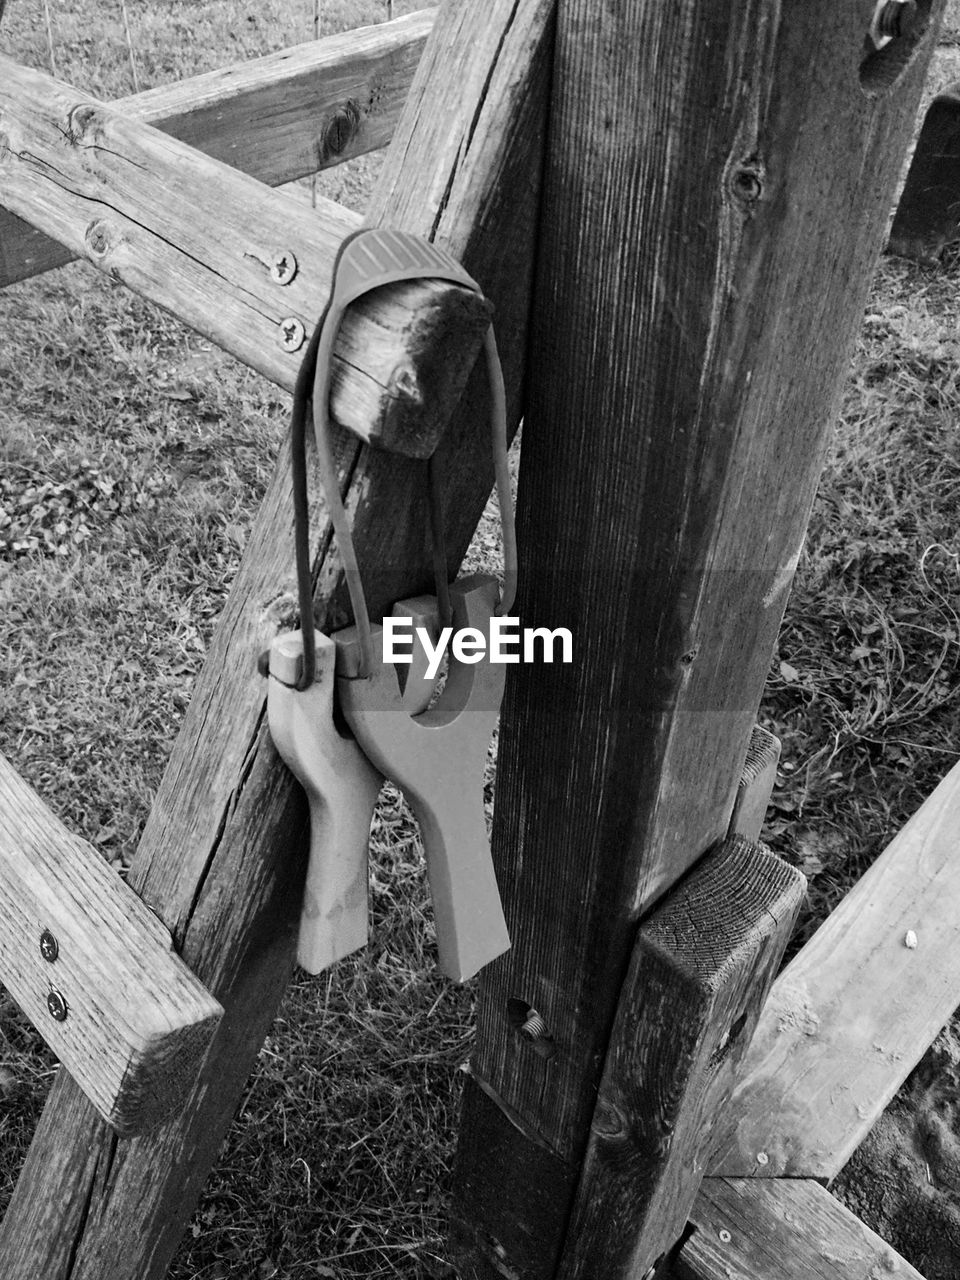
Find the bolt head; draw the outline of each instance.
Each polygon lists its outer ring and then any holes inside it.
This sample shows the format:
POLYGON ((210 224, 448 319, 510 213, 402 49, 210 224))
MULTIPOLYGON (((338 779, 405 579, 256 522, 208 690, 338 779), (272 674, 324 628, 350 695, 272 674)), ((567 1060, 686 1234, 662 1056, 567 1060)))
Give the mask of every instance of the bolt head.
POLYGON ((51 1015, 56 1021, 61 1022, 66 1021, 68 1014, 68 1006, 66 1000, 60 992, 53 988, 51 988, 47 995, 47 1004, 48 1010, 51 1015))
POLYGON ((293 353, 300 349, 306 339, 305 328, 301 321, 291 317, 281 321, 279 327, 282 346, 285 352, 293 353))
POLYGON ((39 944, 40 953, 44 960, 51 963, 57 960, 59 953, 59 945, 57 939, 49 929, 44 929, 41 934, 39 944))
POLYGON ((288 285, 295 277, 298 270, 298 263, 294 254, 288 250, 280 250, 275 255, 271 264, 270 271, 271 280, 280 285, 288 285))

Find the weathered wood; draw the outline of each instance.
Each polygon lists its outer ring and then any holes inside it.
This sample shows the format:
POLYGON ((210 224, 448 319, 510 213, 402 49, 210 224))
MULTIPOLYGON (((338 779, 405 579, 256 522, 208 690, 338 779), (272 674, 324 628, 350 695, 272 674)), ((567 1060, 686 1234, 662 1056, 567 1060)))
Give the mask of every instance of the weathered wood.
MULTIPOLYGON (((303 356, 303 345, 327 299, 333 264, 342 239, 361 225, 359 216, 325 199, 315 210, 148 126, 127 118, 45 75, 2 58, 0 62, 0 104, 7 147, 0 158, 0 200, 106 272, 170 310, 244 362, 290 391, 303 356), (293 276, 284 284, 277 276, 282 263, 293 276)), ((476 292, 447 282, 416 280, 367 293, 345 319, 337 339, 331 400, 334 419, 366 440, 421 458, 430 455, 463 389, 489 319, 489 309, 476 292)))
POLYGON ((960 953, 957 946, 957 922, 960 917, 960 863, 956 857, 960 825, 960 768, 957 764, 775 982, 722 1126, 726 1137, 710 1170, 715 1174, 832 1178, 844 1165, 960 1001, 960 953))
POLYGON ((172 951, 170 933, 89 844, 71 833, 0 755, 0 980, 99 1112, 118 1133, 129 1134, 151 1128, 181 1105, 193 1084, 223 1010, 172 951))
POLYGON ((709 1178, 704 1181, 691 1216, 695 1229, 672 1266, 671 1280, 887 1280, 924 1280, 920 1273, 820 1185, 813 1180, 762 1180, 709 1178))
MULTIPOLYGON (((55 1083, 0 1234, 0 1274, 24 1280, 159 1280, 191 1213, 291 971, 303 876, 306 803, 271 747, 264 721, 265 687, 254 666, 295 601, 288 453, 283 451, 131 870, 131 882, 171 929, 186 961, 228 1009, 196 1089, 180 1117, 149 1137, 118 1145, 64 1076, 55 1083)), ((409 161, 387 158, 386 181, 373 202, 378 219, 435 238, 463 262, 497 306, 511 423, 518 421, 528 318, 548 73, 548 0, 496 0, 482 7, 462 0, 445 5, 428 45, 394 144, 409 161)), ((340 458, 355 516, 355 539, 374 618, 396 600, 426 590, 433 582, 422 466, 346 442, 340 458)), ((437 455, 448 499, 446 529, 452 577, 492 488, 488 409, 480 370, 476 391, 448 427, 437 455)), ((339 596, 337 563, 326 555, 329 528, 314 509, 318 621, 325 630, 348 620, 339 596)))
MULTIPOLYGON (((374 27, 358 28, 117 100, 112 106, 126 117, 147 123, 273 187, 389 144, 436 11, 428 9, 374 27)), ((73 253, 6 209, 0 209, 0 288, 73 260, 73 253)))
POLYGON ((681 1237, 705 1170, 715 1121, 728 1099, 741 1061, 790 936, 806 888, 803 876, 760 846, 735 835, 705 857, 641 927, 621 996, 593 1119, 576 1202, 558 1274, 561 1280, 603 1274, 606 1280, 636 1280, 681 1237))
POLYGON ((936 263, 945 246, 960 239, 960 81, 944 87, 930 105, 921 128, 891 230, 888 246, 889 252, 930 264, 936 263))
POLYGON ((730 820, 729 835, 742 835, 747 840, 759 840, 776 777, 782 744, 777 737, 758 725, 752 731, 730 820))
MULTIPOLYGON (((569 627, 574 638, 574 664, 520 669, 509 677, 500 728, 494 852, 513 948, 482 975, 474 1075, 503 1108, 505 1161, 495 1172, 504 1213, 495 1223, 482 1218, 484 1198, 455 1191, 456 1255, 464 1280, 513 1272, 523 1280, 551 1276, 560 1243, 530 1210, 528 1132, 564 1166, 579 1165, 637 921, 670 884, 724 834, 867 290, 932 45, 928 31, 896 86, 868 98, 856 74, 873 5, 822 0, 787 7, 770 0, 613 5, 567 0, 560 5, 519 496, 521 583, 517 610, 527 626, 569 627), (538 1009, 555 1044, 553 1057, 541 1057, 510 1023, 511 999, 538 1009)), ((466 1164, 472 1143, 490 1138, 467 1129, 460 1135, 466 1164)))

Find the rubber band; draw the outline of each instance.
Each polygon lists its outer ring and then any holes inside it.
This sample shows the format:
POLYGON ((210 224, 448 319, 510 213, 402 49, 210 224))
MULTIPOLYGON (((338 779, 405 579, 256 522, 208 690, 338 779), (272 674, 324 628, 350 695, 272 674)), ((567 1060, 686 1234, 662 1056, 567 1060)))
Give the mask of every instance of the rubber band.
MULTIPOLYGON (((310 340, 295 384, 291 440, 293 459, 295 546, 301 625, 304 641, 302 671, 297 689, 307 689, 315 677, 315 645, 313 637, 313 600, 309 545, 309 517, 305 453, 307 404, 311 398, 318 476, 338 547, 359 639, 360 659, 358 678, 368 677, 375 663, 372 629, 349 520, 341 494, 331 444, 329 407, 333 346, 348 303, 387 280, 377 279, 338 296, 338 271, 346 249, 359 236, 383 234, 399 239, 401 233, 380 233, 360 230, 342 242, 335 262, 330 297, 310 340)), ((490 395, 493 462, 500 514, 504 557, 504 580, 496 615, 503 616, 514 603, 517 584, 517 545, 508 460, 506 402, 503 374, 492 324, 483 335, 490 395)), ((451 611, 444 534, 443 501, 434 457, 428 459, 427 475, 434 577, 442 625, 449 625, 451 611)), ((479 290, 479 286, 449 258, 437 270, 405 268, 391 278, 446 278, 479 290)), ((436 254, 440 253, 424 242, 424 247, 436 254)))

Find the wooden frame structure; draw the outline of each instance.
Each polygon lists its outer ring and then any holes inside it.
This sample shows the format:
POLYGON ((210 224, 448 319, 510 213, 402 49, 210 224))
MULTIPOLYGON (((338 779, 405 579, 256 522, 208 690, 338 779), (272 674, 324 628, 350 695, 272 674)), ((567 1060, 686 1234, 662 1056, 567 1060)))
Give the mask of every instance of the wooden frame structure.
MULTIPOLYGON (((5 59, 0 67, 0 284, 24 278, 78 253, 177 314, 288 390, 298 367, 297 338, 321 310, 337 244, 360 220, 328 202, 313 214, 265 187, 394 138, 366 220, 434 238, 461 259, 495 305, 512 424, 526 417, 519 511, 524 622, 571 627, 583 658, 572 667, 514 671, 501 721, 495 857, 515 947, 486 971, 456 1168, 451 1244, 463 1280, 623 1277, 863 1277, 892 1254, 823 1190, 946 1019, 960 993, 955 947, 930 952, 902 947, 901 928, 954 930, 960 885, 944 859, 960 805, 960 772, 949 776, 848 901, 774 983, 803 884, 756 842, 776 754, 752 724, 802 540, 846 362, 929 58, 942 0, 921 0, 915 32, 865 55, 873 3, 680 0, 676 5, 597 6, 589 0, 449 0, 441 9, 107 106, 5 59), (893 1052, 869 1055, 889 1009, 893 1052), (868 1057, 863 1094, 837 1078, 868 1057), (886 1007, 877 1002, 876 967, 884 970, 886 1007), (242 149, 247 176, 227 165, 242 149)), ((89 1099, 82 1061, 58 1075, 0 1234, 0 1273, 24 1280, 157 1280, 165 1274, 291 972, 305 805, 269 742, 255 660, 281 626, 276 583, 292 585, 291 507, 284 449, 131 870, 130 886, 166 929, 183 964, 217 1003, 204 1005, 206 1055, 162 1123, 121 1139, 89 1099)), ((460 289, 436 284, 393 285, 358 307, 340 335, 332 407, 345 432, 339 458, 374 613, 431 582, 417 464, 360 445, 411 438, 433 444, 447 490, 450 570, 457 568, 492 484, 481 403, 469 383, 483 325, 460 289)), ((323 510, 313 511, 317 623, 342 623, 345 609, 323 510)), ((52 848, 65 838, 35 803, 36 821, 52 848)))

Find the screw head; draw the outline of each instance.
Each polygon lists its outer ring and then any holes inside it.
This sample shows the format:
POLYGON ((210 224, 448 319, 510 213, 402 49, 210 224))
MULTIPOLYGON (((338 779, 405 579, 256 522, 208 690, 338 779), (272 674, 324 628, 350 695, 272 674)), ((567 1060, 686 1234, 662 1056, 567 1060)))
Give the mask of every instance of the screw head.
POLYGON ((276 284, 287 285, 295 278, 298 270, 298 263, 294 254, 288 250, 280 250, 275 255, 271 264, 270 271, 271 278, 276 284))
POLYGON ((758 1165, 765 1166, 769 1164, 769 1155, 764 1151, 759 1151, 756 1155, 756 1161, 758 1165))
POLYGON ((282 346, 285 351, 291 353, 296 352, 304 343, 306 336, 304 326, 300 320, 290 317, 281 321, 279 325, 282 346))
POLYGON ((59 945, 57 939, 49 929, 44 929, 41 934, 39 944, 40 953, 44 960, 51 963, 57 960, 59 953, 59 945))
POLYGON ((46 999, 48 1010, 51 1015, 56 1021, 61 1022, 66 1021, 68 1014, 68 1006, 66 1001, 62 994, 54 988, 51 987, 46 999))
POLYGON ((726 1229, 722 1228, 718 1230, 718 1239, 725 1244, 729 1244, 732 1239, 731 1233, 726 1229))

